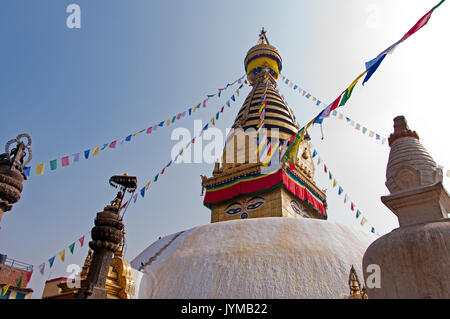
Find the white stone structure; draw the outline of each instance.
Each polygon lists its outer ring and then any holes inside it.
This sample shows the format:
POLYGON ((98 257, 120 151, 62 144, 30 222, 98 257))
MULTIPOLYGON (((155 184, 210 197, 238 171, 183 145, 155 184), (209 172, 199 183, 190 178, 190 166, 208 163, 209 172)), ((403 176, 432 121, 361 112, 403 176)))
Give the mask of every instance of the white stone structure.
POLYGON ((271 217, 228 221, 199 226, 186 231, 167 236, 155 242, 135 258, 131 263, 132 267, 142 271, 143 277, 136 276, 136 298, 346 298, 349 294, 348 280, 352 264, 362 279, 361 261, 366 248, 377 237, 373 234, 338 223, 316 219, 271 217))
MULTIPOLYGON (((409 130, 404 117, 400 116, 394 119, 394 132, 389 138, 389 144, 391 148, 386 176, 386 185, 392 194, 381 198, 382 202, 397 215, 400 227, 376 240, 367 250, 364 256, 363 264, 365 270, 369 264, 380 265, 381 275, 380 287, 367 287, 368 298, 450 298, 450 220, 447 215, 450 210, 450 198, 442 184, 442 171, 420 143, 417 133, 409 130)), ((364 273, 366 279, 370 274, 364 273)))

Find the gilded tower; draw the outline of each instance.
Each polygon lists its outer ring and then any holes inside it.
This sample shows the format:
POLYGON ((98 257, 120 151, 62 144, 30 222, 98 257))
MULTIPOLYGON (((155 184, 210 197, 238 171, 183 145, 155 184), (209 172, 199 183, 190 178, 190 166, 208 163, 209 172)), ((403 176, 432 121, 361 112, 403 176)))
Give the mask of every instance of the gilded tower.
POLYGON ((326 192, 317 187, 314 180, 314 167, 308 135, 306 135, 291 163, 280 163, 280 158, 290 138, 297 133, 299 128, 290 109, 275 87, 282 68, 282 59, 277 49, 267 39, 266 32, 262 29, 257 44, 248 51, 244 61, 247 78, 252 88, 236 118, 226 142, 221 163, 216 163, 212 178, 202 177, 202 185, 206 190, 204 205, 211 209, 211 223, 235 219, 266 217, 298 217, 326 219, 326 192))

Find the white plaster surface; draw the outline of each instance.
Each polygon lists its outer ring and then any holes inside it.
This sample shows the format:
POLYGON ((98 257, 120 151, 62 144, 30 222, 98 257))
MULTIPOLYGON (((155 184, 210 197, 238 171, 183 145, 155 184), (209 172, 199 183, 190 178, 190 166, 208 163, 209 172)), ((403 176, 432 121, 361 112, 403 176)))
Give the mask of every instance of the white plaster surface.
POLYGON ((348 279, 350 269, 353 264, 362 282, 361 264, 363 255, 366 249, 377 237, 373 234, 338 223, 312 219, 278 218, 274 217, 229 221, 210 224, 193 228, 182 233, 165 248, 161 250, 176 234, 169 235, 153 243, 131 262, 132 267, 139 269, 141 263, 146 264, 150 258, 159 252, 158 256, 142 270, 143 276, 136 284, 136 298, 343 298, 349 294, 348 279))

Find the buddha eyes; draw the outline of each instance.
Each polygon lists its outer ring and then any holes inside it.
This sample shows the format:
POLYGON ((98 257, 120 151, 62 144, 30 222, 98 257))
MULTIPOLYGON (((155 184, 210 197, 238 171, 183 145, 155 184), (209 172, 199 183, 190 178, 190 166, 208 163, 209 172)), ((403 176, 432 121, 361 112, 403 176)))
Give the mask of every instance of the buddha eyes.
POLYGON ((234 215, 241 212, 242 210, 242 208, 241 207, 237 207, 235 208, 231 208, 225 211, 225 213, 230 215, 234 215))
POLYGON ((265 203, 263 201, 259 201, 248 205, 247 208, 247 210, 254 210, 258 208, 265 203))

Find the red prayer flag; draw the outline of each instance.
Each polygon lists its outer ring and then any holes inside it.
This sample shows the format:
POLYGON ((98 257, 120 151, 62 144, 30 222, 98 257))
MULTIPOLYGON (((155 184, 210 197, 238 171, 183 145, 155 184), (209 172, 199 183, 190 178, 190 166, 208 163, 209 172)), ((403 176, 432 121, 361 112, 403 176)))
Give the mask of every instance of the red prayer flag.
POLYGON ((400 41, 401 42, 405 41, 407 38, 416 32, 425 25, 426 25, 431 16, 432 12, 433 12, 434 8, 433 8, 420 19, 418 21, 402 38, 400 41))
POLYGON ((166 167, 164 167, 161 172, 161 174, 165 174, 164 173, 166 167))
POLYGON ((111 148, 115 148, 116 146, 116 142, 118 141, 114 141, 110 143, 109 147, 111 148))
POLYGON ((207 100, 206 98, 203 102, 203 106, 205 109, 207 100))
POLYGON ((354 205, 352 201, 351 206, 351 210, 354 211, 354 205))
POLYGON ((26 274, 27 280, 27 282, 29 282, 33 272, 33 270, 32 270, 26 274))
POLYGON ((146 133, 149 134, 152 132, 152 126, 151 126, 147 129, 146 133))
POLYGON ((85 236, 82 236, 79 240, 79 241, 81 245, 81 247, 83 247, 85 236))
POLYGON ((324 172, 327 173, 327 168, 325 164, 324 165, 324 172))
POLYGON ((62 161, 62 166, 64 167, 69 165, 69 158, 70 157, 66 156, 61 159, 62 161))

